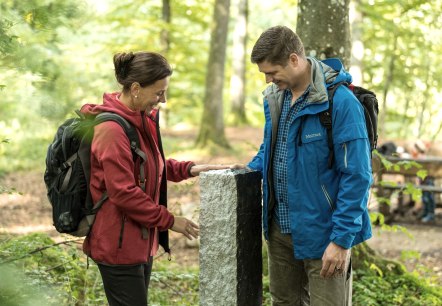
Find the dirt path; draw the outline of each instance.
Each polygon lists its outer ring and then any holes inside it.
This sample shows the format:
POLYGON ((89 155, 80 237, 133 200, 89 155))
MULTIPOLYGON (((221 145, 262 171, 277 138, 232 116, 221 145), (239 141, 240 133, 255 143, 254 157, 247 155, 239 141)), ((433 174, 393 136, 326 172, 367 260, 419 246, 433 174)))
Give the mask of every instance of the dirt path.
POLYGON ((385 231, 378 228, 374 228, 374 237, 368 241, 368 245, 374 249, 380 254, 388 258, 399 260, 404 263, 408 270, 412 271, 416 269, 420 270, 422 274, 431 277, 436 277, 441 285, 442 283, 442 227, 438 225, 431 226, 427 225, 411 224, 402 224, 405 228, 407 233, 400 231, 385 231), (429 271, 425 271, 428 267, 429 271))
MULTIPOLYGON (((0 194, 0 233, 23 234, 39 231, 50 233, 56 240, 61 238, 53 229, 51 218, 51 209, 46 197, 42 172, 23 172, 10 175, 0 180, 0 186, 12 186, 20 193, 0 194)), ((441 213, 440 211, 436 225, 405 225, 409 232, 414 238, 411 238, 402 232, 386 232, 374 227, 374 237, 367 243, 381 254, 393 259, 401 260, 409 270, 418 269, 423 270, 422 265, 426 266, 429 270, 425 275, 437 277, 442 285, 442 230, 441 213)), ((174 213, 179 214, 184 210, 196 212, 199 201, 198 177, 186 182, 169 185, 169 207, 174 213)), ((198 247, 187 243, 182 236, 171 232, 171 243, 173 251, 173 260, 180 265, 198 265, 198 247)), ((250 156, 255 152, 260 140, 260 130, 254 129, 246 129, 240 133, 231 132, 229 138, 232 144, 245 140, 250 141, 250 156)), ((233 162, 227 159, 214 158, 205 162, 220 163, 233 162)), ((186 156, 176 158, 186 160, 186 156)), ((247 162, 243 160, 235 160, 235 162, 247 162)), ((160 256, 160 260, 167 257, 160 256)), ((183 134, 177 136, 182 138, 183 134)))

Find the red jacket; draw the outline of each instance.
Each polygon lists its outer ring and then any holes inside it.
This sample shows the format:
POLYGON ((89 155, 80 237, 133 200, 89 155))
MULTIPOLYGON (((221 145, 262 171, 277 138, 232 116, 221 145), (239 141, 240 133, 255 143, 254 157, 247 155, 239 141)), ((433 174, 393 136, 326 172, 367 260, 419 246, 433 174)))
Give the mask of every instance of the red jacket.
POLYGON ((100 124, 95 127, 94 136, 91 147, 91 169, 90 190, 95 204, 106 190, 109 197, 97 213, 95 222, 89 235, 85 240, 83 246, 84 252, 97 262, 108 264, 132 264, 145 263, 150 256, 156 227, 160 232, 160 243, 167 252, 169 251, 167 230, 171 228, 174 222, 174 217, 167 209, 167 191, 166 180, 177 182, 190 177, 190 167, 195 165, 191 162, 181 162, 171 159, 165 160, 162 148, 158 122, 158 113, 155 109, 149 116, 139 111, 132 111, 120 102, 117 97, 120 93, 104 94, 102 105, 85 104, 80 111, 85 114, 98 114, 102 112, 113 112, 119 114, 137 128, 140 141, 140 149, 148 156, 145 165, 145 192, 140 188, 138 179, 140 163, 139 158, 134 162, 128 139, 122 127, 117 123, 109 121, 100 124), (142 226, 148 229, 148 237, 142 237, 142 226))

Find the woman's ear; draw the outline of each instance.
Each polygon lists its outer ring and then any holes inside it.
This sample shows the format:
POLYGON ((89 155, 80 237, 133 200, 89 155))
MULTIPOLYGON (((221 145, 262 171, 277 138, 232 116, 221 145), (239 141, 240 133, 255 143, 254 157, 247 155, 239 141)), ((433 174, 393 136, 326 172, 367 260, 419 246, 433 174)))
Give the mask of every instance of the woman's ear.
POLYGON ((131 97, 132 96, 137 97, 139 93, 141 87, 139 83, 137 82, 133 82, 130 88, 131 97))

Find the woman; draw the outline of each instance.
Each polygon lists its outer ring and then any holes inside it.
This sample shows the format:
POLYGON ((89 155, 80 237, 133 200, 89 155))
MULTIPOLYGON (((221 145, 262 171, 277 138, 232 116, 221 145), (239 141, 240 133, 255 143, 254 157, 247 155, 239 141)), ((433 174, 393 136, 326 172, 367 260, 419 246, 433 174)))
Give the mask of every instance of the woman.
POLYGON ((189 239, 197 238, 199 233, 198 225, 188 219, 172 215, 166 208, 166 180, 177 182, 198 175, 202 171, 229 168, 221 165, 196 165, 191 162, 180 162, 172 159, 164 160, 158 123, 158 103, 166 103, 166 94, 172 70, 166 59, 159 54, 148 52, 115 54, 114 59, 116 80, 122 85, 122 91, 103 95, 103 105, 85 104, 80 111, 85 114, 96 115, 102 112, 114 112, 128 120, 137 130, 140 141, 140 148, 145 154, 147 158, 144 164, 145 183, 139 183, 140 161, 133 158, 129 141, 123 129, 118 123, 107 121, 96 126, 91 148, 91 175, 90 188, 94 202, 98 201, 105 190, 109 197, 98 212, 91 231, 83 246, 84 252, 96 262, 101 274, 106 295, 110 305, 147 305, 147 296, 152 260, 160 245, 170 254, 167 232, 169 229, 181 233, 189 239))

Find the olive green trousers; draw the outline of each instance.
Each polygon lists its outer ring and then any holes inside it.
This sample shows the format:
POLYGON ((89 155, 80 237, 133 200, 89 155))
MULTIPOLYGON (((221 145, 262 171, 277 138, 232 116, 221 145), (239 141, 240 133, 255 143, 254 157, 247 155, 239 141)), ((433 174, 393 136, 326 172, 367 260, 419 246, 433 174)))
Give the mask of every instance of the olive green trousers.
POLYGON ((352 271, 350 257, 347 261, 347 267, 342 272, 338 272, 330 278, 324 278, 319 275, 322 268, 322 259, 310 259, 298 260, 294 258, 293 242, 290 234, 281 234, 279 227, 275 222, 271 222, 269 230, 269 240, 267 241, 269 265, 270 286, 270 290, 273 306, 309 305, 314 306, 351 306, 352 302, 352 271))

